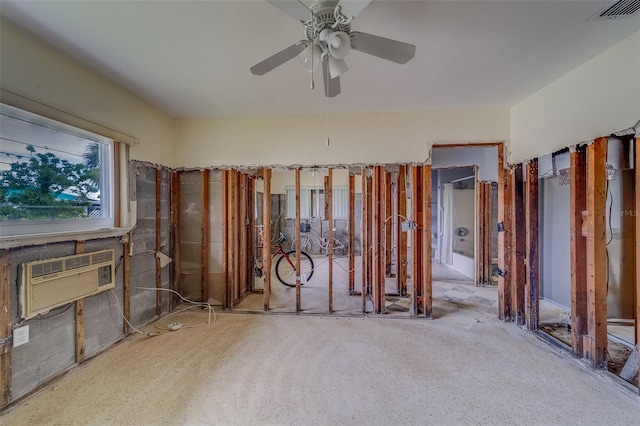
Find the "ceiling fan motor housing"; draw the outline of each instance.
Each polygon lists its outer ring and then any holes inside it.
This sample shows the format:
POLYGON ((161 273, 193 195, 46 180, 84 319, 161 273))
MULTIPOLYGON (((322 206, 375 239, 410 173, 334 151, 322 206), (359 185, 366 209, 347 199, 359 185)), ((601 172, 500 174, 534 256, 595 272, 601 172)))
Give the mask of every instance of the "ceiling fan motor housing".
POLYGON ((313 4, 310 8, 312 12, 312 19, 303 23, 305 34, 308 40, 316 43, 320 43, 320 33, 327 28, 330 32, 339 31, 349 34, 351 26, 350 25, 351 20, 338 13, 336 10, 339 2, 336 0, 330 0, 326 1, 320 1, 313 4))

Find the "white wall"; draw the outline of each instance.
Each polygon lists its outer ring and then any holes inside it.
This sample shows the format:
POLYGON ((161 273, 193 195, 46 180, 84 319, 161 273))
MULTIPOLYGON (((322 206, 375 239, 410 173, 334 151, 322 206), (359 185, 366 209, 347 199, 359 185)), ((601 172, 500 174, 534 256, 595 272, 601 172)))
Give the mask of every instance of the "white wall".
POLYGON ((172 166, 173 121, 170 117, 68 56, 54 49, 4 19, 0 26, 0 86, 4 89, 132 136, 139 139, 139 144, 131 147, 131 158, 172 166))
POLYGON ((188 167, 234 165, 254 166, 259 165, 299 165, 402 163, 420 163, 427 160, 431 145, 435 143, 445 143, 503 141, 509 138, 509 109, 483 109, 477 110, 433 111, 424 112, 329 114, 329 130, 330 146, 326 147, 327 131, 327 119, 324 115, 256 117, 248 118, 220 118, 182 119, 176 120, 175 135, 175 165, 188 167))
POLYGON ((516 163, 556 151, 562 148, 586 141, 631 127, 640 119, 640 32, 637 32, 514 106, 511 110, 511 162, 516 163))
POLYGON ((469 147, 437 148, 432 150, 432 168, 444 168, 474 166, 478 166, 478 175, 477 177, 479 181, 490 181, 497 182, 498 176, 497 148, 493 146, 488 147, 469 147))

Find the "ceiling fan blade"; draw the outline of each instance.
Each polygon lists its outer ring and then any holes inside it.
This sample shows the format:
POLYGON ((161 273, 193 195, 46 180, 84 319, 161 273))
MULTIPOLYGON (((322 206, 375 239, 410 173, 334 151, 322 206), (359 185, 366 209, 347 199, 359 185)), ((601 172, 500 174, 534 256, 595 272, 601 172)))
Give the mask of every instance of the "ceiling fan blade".
POLYGON ((323 76, 325 93, 325 97, 333 97, 337 96, 341 92, 339 76, 334 78, 330 78, 329 71, 328 61, 324 59, 323 64, 323 76))
POLYGON ((250 67, 251 73, 255 75, 263 75, 293 58, 299 54, 306 48, 307 44, 303 42, 299 42, 282 50, 258 63, 250 67))
POLYGON ((351 45, 352 49, 356 50, 391 61, 401 64, 405 64, 415 56, 415 46, 410 44, 366 33, 356 32, 351 32, 351 45))
POLYGON ((266 0, 266 2, 272 5, 297 20, 302 21, 307 21, 311 19, 312 13, 310 9, 304 4, 298 0, 266 0))
POLYGON ((341 11, 344 16, 348 18, 357 16, 372 0, 340 0, 339 5, 341 7, 341 11))

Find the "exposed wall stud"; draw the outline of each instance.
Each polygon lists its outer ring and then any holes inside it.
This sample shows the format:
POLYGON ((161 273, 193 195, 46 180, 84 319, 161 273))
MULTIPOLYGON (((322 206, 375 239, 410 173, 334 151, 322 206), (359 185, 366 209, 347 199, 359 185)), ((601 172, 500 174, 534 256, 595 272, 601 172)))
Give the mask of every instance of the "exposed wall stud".
POLYGON ((130 328, 128 323, 131 319, 130 312, 130 288, 131 266, 131 257, 130 253, 131 247, 131 241, 130 243, 131 234, 129 233, 124 237, 123 252, 123 286, 122 303, 123 315, 126 321, 123 321, 123 333, 125 336, 129 334, 130 328))
POLYGON ((513 167, 512 185, 511 189, 512 193, 512 211, 513 217, 511 243, 513 254, 511 260, 511 281, 513 314, 516 324, 521 326, 525 324, 525 293, 526 271, 525 255, 526 247, 526 228, 524 206, 524 187, 523 168, 522 164, 518 164, 513 167))
POLYGON ((11 399, 12 378, 11 371, 11 356, 12 342, 11 338, 12 328, 12 322, 10 274, 10 250, 2 250, 0 253, 0 342, 0 381, 0 407, 7 405, 11 399))
POLYGON ((529 330, 537 330, 539 325, 539 275, 538 206, 538 159, 532 159, 526 166, 527 173, 525 189, 526 193, 525 197, 526 245, 527 267, 525 290, 525 307, 526 325, 529 330))
POLYGON ((362 168, 361 181, 362 186, 361 193, 361 239, 362 245, 361 249, 362 281, 361 295, 362 313, 366 314, 366 303, 368 283, 368 277, 367 272, 368 268, 369 242, 368 224, 369 222, 368 217, 370 213, 368 207, 370 195, 368 191, 368 168, 362 168))
POLYGON ((230 216, 226 219, 231 221, 231 231, 230 240, 232 256, 230 260, 231 270, 230 275, 232 279, 228 289, 230 293, 230 300, 229 309, 233 309, 238 300, 240 275, 239 272, 240 261, 239 240, 240 235, 239 230, 238 185, 239 173, 235 170, 230 170, 230 186, 229 190, 231 211, 230 216))
POLYGON ((422 312, 423 316, 431 318, 432 314, 432 254, 431 250, 432 244, 432 174, 431 165, 424 165, 422 172, 422 202, 423 206, 422 219, 422 265, 423 273, 422 280, 423 310, 422 312))
MULTIPOLYGON (((161 236, 162 238, 161 229, 161 196, 162 174, 162 170, 158 168, 156 169, 155 184, 155 256, 155 280, 156 288, 158 289, 162 288, 161 269, 161 260, 157 254, 161 252, 161 236)), ((162 309, 162 291, 155 291, 156 301, 156 315, 160 316, 162 309)))
MULTIPOLYGON (((181 276, 181 256, 180 243, 181 239, 180 232, 180 200, 181 196, 180 185, 180 173, 173 170, 170 174, 170 218, 171 240, 171 247, 170 251, 173 258, 171 265, 171 289, 181 294, 180 278, 181 276)), ((171 309, 180 302, 179 297, 174 293, 172 299, 171 309)), ((127 256, 128 251, 125 251, 125 259, 127 256)))
POLYGON ((638 360, 638 370, 640 373, 640 137, 636 137, 635 141, 634 150, 635 166, 634 164, 635 180, 635 240, 636 244, 635 259, 636 301, 635 321, 636 343, 636 349, 639 353, 638 360))
POLYGON ((588 335, 585 339, 585 346, 586 356, 589 360, 593 368, 605 369, 607 365, 607 284, 605 205, 607 197, 605 167, 607 151, 607 139, 600 138, 587 147, 587 242, 587 298, 588 320, 588 335))
POLYGON ((498 318, 504 321, 512 321, 511 300, 511 290, 510 286, 511 282, 509 278, 510 272, 510 246, 511 218, 510 209, 511 205, 510 198, 511 194, 510 190, 510 181, 508 178, 508 172, 504 167, 504 146, 501 144, 497 146, 498 156, 498 213, 497 221, 502 224, 502 229, 498 234, 498 267, 503 273, 498 275, 498 318))
POLYGON ((402 232, 402 222, 407 220, 406 178, 407 165, 400 165, 398 174, 396 196, 398 214, 396 232, 397 236, 396 245, 396 261, 397 273, 396 273, 398 292, 401 296, 406 296, 407 292, 407 232, 402 232))
POLYGON ((475 206, 476 204, 476 242, 475 240, 476 248, 475 252, 476 254, 476 275, 475 284, 478 285, 484 284, 485 279, 484 274, 485 271, 484 266, 485 257, 484 252, 485 245, 484 244, 484 225, 485 191, 485 187, 482 182, 476 181, 475 195, 476 199, 475 206))
MULTIPOLYGON (((209 178, 210 174, 208 169, 201 170, 200 177, 200 200, 201 220, 200 224, 201 232, 201 263, 200 268, 201 272, 200 291, 200 298, 202 302, 207 302, 209 298, 209 220, 210 214, 209 201, 209 178)), ((228 303, 225 307, 229 307, 228 303)))
POLYGON ((227 308, 231 305, 231 300, 229 296, 230 277, 232 261, 232 253, 230 249, 230 228, 231 224, 228 219, 230 215, 230 199, 228 190, 230 177, 230 170, 222 170, 222 215, 223 219, 222 242, 222 275, 223 297, 223 308, 227 308))
POLYGON ((348 224, 349 244, 349 261, 348 265, 349 271, 348 275, 349 285, 349 294, 354 294, 355 290, 355 234, 356 230, 355 225, 355 176, 350 173, 349 176, 349 220, 348 224))
POLYGON ((262 257, 264 284, 263 295, 263 305, 264 311, 269 311, 269 303, 271 283, 271 252, 270 248, 271 234, 271 169, 264 168, 262 173, 263 177, 263 216, 262 221, 263 222, 261 243, 262 249, 261 257, 262 257))
MULTIPOLYGON (((296 242, 301 242, 300 232, 301 220, 300 216, 301 212, 300 198, 301 182, 300 168, 295 168, 295 208, 296 209, 294 238, 296 242)), ((301 312, 301 279, 300 268, 301 244, 297 243, 296 246, 296 263, 295 267, 296 271, 296 312, 301 312)))
POLYGON ((410 182, 411 188, 411 197, 412 219, 415 225, 411 232, 412 253, 411 272, 411 312, 412 316, 417 316, 421 314, 423 305, 422 294, 423 271, 422 264, 423 259, 422 250, 423 217, 422 192, 422 166, 411 165, 411 178, 410 182))
POLYGON ((582 358, 584 351, 583 344, 584 336, 588 334, 587 285, 586 239, 582 234, 582 213, 587 209, 586 202, 586 147, 582 146, 570 153, 570 221, 571 255, 571 342, 574 355, 582 358))

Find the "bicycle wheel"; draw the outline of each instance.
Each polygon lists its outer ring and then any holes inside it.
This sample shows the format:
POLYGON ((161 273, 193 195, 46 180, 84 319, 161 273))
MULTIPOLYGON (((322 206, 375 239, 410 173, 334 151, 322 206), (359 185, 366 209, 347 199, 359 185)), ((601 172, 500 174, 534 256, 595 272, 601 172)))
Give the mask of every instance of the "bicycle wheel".
POLYGON ((341 257, 345 257, 349 255, 349 240, 348 236, 344 235, 340 235, 335 237, 333 243, 333 252, 334 256, 341 257))
MULTIPOLYGON (((291 287, 296 287, 296 251, 294 250, 286 253, 279 258, 276 264, 276 270, 275 270, 277 278, 285 285, 291 287)), ((313 261, 309 255, 304 252, 300 252, 301 285, 309 280, 313 274, 314 270, 314 266, 313 261)))

